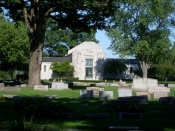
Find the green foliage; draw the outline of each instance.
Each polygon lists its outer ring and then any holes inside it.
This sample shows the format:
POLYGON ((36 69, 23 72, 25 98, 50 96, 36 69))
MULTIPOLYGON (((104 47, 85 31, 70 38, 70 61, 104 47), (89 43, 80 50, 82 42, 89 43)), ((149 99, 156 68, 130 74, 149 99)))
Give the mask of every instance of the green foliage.
POLYGON ((119 104, 114 104, 108 103, 103 105, 102 104, 102 109, 107 112, 144 112, 148 110, 142 105, 134 103, 119 104))
POLYGON ((53 71, 53 72, 58 74, 59 77, 63 77, 70 76, 72 75, 74 71, 74 68, 71 64, 70 66, 70 62, 67 60, 64 61, 59 63, 57 62, 53 62, 50 67, 53 71))
POLYGON ((9 73, 5 71, 1 71, 0 69, 0 80, 9 80, 11 77, 9 73))
POLYGON ((174 77, 175 72, 175 68, 174 65, 170 64, 162 63, 164 64, 156 64, 152 66, 149 70, 149 72, 150 76, 155 77, 157 77, 159 80, 164 81, 162 80, 167 81, 168 78, 173 77, 174 77))
POLYGON ((104 71, 106 73, 112 74, 114 77, 117 77, 118 73, 120 73, 126 70, 127 68, 125 64, 118 60, 114 60, 110 61, 105 64, 104 71))
POLYGON ((165 59, 165 55, 170 49, 172 45, 170 41, 169 37, 171 33, 170 27, 172 27, 171 23, 174 19, 173 15, 175 11, 174 4, 174 0, 165 1, 163 0, 156 1, 148 0, 137 0, 133 1, 129 0, 125 0, 127 1, 120 2, 120 8, 114 17, 111 17, 111 22, 107 30, 107 34, 111 41, 110 49, 114 52, 119 54, 122 57, 134 57, 141 61, 141 67, 143 74, 143 76, 147 76, 147 71, 149 64, 156 63, 165 59))
POLYGON ((8 71, 8 73, 12 76, 14 72, 14 71, 18 70, 26 72, 28 71, 28 66, 27 62, 29 58, 29 40, 27 35, 27 31, 25 27, 23 22, 18 22, 17 24, 7 21, 4 20, 6 19, 0 19, 0 28, 1 32, 0 43, 0 58, 1 56, 0 64, 1 70, 8 71))
POLYGON ((13 101, 12 109, 17 109, 21 111, 21 115, 27 117, 35 116, 33 117, 38 118, 45 118, 49 119, 53 118, 60 119, 71 119, 75 117, 75 113, 70 109, 66 106, 62 104, 54 102, 48 101, 50 100, 46 98, 28 97, 24 97, 20 100, 17 100, 13 101))
POLYGON ((44 50, 44 56, 54 57, 57 56, 61 57, 65 56, 66 53, 67 55, 68 50, 71 49, 81 43, 85 41, 91 41, 98 42, 95 37, 95 35, 96 31, 92 30, 91 31, 87 33, 87 32, 76 33, 72 31, 73 30, 67 28, 65 29, 60 29, 57 25, 56 21, 54 21, 50 19, 48 19, 48 23, 47 24, 44 47, 43 52, 44 50))
POLYGON ((7 126, 7 131, 39 131, 37 130, 44 131, 52 131, 52 130, 48 123, 46 123, 43 127, 39 129, 40 126, 34 123, 33 120, 33 116, 32 118, 31 116, 30 121, 28 121, 24 118, 18 119, 13 122, 14 123, 9 123, 8 128, 7 126))

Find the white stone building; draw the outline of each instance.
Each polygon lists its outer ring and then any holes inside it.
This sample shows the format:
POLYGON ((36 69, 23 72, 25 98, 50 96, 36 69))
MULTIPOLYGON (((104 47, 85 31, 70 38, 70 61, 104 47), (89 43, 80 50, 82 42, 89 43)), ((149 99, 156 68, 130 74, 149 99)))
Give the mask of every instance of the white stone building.
POLYGON ((101 46, 94 42, 82 42, 84 43, 80 44, 68 51, 68 53, 66 57, 44 57, 42 62, 41 75, 41 79, 46 79, 53 78, 53 73, 51 69, 50 68, 51 63, 55 61, 60 62, 61 62, 67 59, 72 63, 70 64, 74 66, 75 73, 74 71, 74 77, 78 77, 80 81, 81 80, 96 80, 103 79, 103 68, 104 62, 106 58, 105 57, 106 55, 101 46))
MULTIPOLYGON (((41 70, 41 79, 48 79, 53 78, 53 73, 51 69, 50 68, 51 63, 55 61, 60 62, 64 61, 65 60, 69 60, 74 67, 75 72, 74 73, 74 77, 78 77, 80 81, 81 80, 100 80, 104 78, 112 78, 112 75, 108 74, 104 74, 103 68, 106 62, 110 60, 114 60, 116 59, 108 58, 106 60, 106 55, 101 46, 94 42, 89 42, 87 41, 80 44, 68 51, 68 54, 64 57, 43 57, 42 65, 41 70)), ((126 71, 118 75, 118 78, 123 79, 130 79, 138 77, 136 76, 132 73, 130 73, 130 68, 131 66, 134 70, 138 68, 138 62, 134 59, 131 59, 127 60, 120 60, 125 63, 128 68, 126 71)))

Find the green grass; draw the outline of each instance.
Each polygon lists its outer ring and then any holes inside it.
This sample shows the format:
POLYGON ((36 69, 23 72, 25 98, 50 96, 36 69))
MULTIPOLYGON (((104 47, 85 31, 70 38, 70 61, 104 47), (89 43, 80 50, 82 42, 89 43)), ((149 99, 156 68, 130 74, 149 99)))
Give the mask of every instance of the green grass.
MULTIPOLYGON (((151 99, 149 100, 149 104, 144 105, 148 110, 148 111, 142 114, 142 119, 140 120, 120 120, 119 117, 119 113, 108 113, 110 118, 106 119, 87 119, 85 115, 87 114, 85 113, 98 113, 105 112, 101 109, 101 105, 103 101, 103 100, 96 97, 92 99, 83 99, 79 98, 79 90, 82 89, 86 89, 86 86, 75 86, 70 90, 60 90, 38 91, 34 91, 33 88, 22 88, 20 92, 0 92, 0 97, 4 94, 14 94, 22 96, 38 96, 42 97, 46 95, 52 94, 56 95, 55 94, 59 96, 59 99, 55 100, 52 101, 57 102, 58 102, 66 105, 75 111, 76 115, 77 115, 75 119, 69 120, 63 120, 53 119, 49 120, 50 125, 53 127, 54 131, 56 131, 60 129, 81 129, 84 131, 101 131, 106 130, 111 126, 137 126, 141 129, 143 129, 149 131, 175 131, 175 111, 171 111, 171 104, 160 104, 157 100, 151 99)), ((4 125, 8 122, 13 122, 17 117, 21 113, 15 110, 12 110, 11 105, 11 101, 0 101, 0 125, 4 125)), ((114 99, 117 99, 118 95, 117 91, 117 87, 103 87, 107 92, 108 90, 113 91, 114 95, 114 99)), ((42 125, 46 124, 47 119, 37 119, 39 120, 35 120, 35 123, 42 125)), ((171 93, 169 93, 169 96, 174 96, 174 89, 171 89, 171 93)), ((133 92, 133 95, 135 95, 135 92, 133 92)))

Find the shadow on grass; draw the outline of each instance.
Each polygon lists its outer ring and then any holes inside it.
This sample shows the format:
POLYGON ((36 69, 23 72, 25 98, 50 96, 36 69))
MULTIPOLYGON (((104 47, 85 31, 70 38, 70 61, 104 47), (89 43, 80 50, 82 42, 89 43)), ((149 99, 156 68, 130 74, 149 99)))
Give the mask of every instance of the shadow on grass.
MULTIPOLYGON (((58 99, 54 99, 53 102, 64 104, 75 111, 76 115, 76 118, 72 119, 64 119, 66 120, 58 119, 50 119, 50 123, 52 123, 51 125, 56 129, 54 130, 61 129, 78 129, 96 131, 104 131, 108 130, 109 126, 135 126, 139 127, 139 129, 147 131, 174 131, 175 129, 175 123, 174 125, 175 117, 175 111, 171 111, 171 104, 161 104, 157 101, 150 100, 148 104, 144 104, 143 106, 144 106, 149 110, 146 112, 142 113, 142 119, 140 120, 120 120, 119 117, 119 112, 115 113, 109 112, 104 112, 101 107, 103 100, 104 99, 95 98, 91 99, 79 98, 60 98, 58 99), (101 119, 103 118, 90 119, 86 117, 86 113, 108 113, 109 117, 101 119)), ((20 112, 12 109, 10 104, 13 103, 9 101, 7 102, 0 102, 0 123, 3 123, 4 119, 11 121, 15 120, 16 116, 21 113, 20 112)), ((46 120, 42 119, 38 121, 40 124, 44 124, 46 120)), ((80 88, 82 89, 81 85, 80 88)), ((78 90, 77 87, 76 90, 78 90)), ((107 101, 110 102, 110 100, 107 101)))

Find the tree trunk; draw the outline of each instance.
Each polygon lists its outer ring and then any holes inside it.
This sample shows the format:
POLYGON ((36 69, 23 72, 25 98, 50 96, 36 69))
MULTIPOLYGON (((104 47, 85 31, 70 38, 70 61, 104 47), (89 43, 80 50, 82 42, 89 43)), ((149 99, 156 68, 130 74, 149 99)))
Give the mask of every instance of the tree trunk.
POLYGON ((30 57, 29 66, 29 70, 28 77, 29 75, 28 87, 34 87, 34 85, 36 85, 40 84, 40 76, 42 60, 42 53, 44 42, 45 33, 46 25, 46 17, 42 12, 40 13, 39 13, 37 21, 33 21, 33 27, 28 31, 29 35, 30 43, 30 57))
POLYGON ((147 60, 140 60, 140 65, 142 70, 143 78, 147 78, 148 69, 149 65, 148 66, 147 60))

